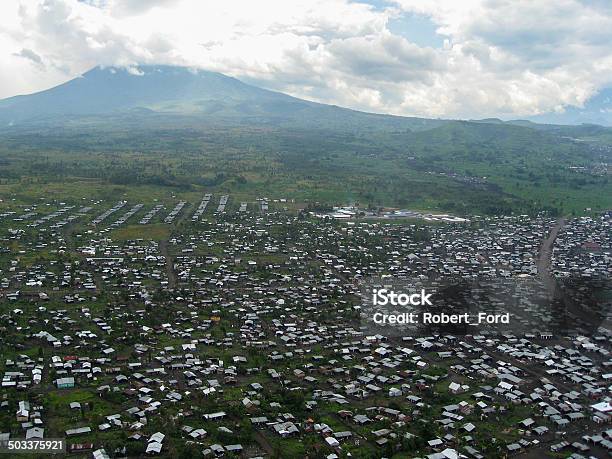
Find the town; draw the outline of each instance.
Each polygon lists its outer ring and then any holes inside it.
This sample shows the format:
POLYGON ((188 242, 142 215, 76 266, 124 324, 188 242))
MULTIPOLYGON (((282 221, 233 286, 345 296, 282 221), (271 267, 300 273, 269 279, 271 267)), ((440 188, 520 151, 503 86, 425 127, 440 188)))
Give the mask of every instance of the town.
POLYGON ((526 457, 605 458, 612 452, 612 287, 612 211, 563 219, 545 214, 459 217, 386 210, 383 216, 340 206, 328 213, 282 198, 210 192, 193 199, 170 195, 160 200, 111 200, 83 195, 25 201, 7 196, 0 203, 1 372, 0 439, 66 439, 66 457, 295 458, 425 458, 432 459, 526 457), (486 320, 482 327, 450 330, 433 324, 392 331, 386 324, 370 324, 364 318, 363 282, 376 278, 438 282, 441 278, 470 283, 469 298, 479 300, 479 309, 513 316, 511 329, 505 320, 486 320))

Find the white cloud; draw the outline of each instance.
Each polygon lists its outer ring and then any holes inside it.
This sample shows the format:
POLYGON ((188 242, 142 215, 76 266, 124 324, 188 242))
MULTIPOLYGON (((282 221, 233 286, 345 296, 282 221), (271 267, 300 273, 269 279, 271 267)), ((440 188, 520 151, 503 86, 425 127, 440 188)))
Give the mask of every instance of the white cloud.
POLYGON ((396 0, 397 4, 406 11, 427 15, 439 26, 439 32, 449 37, 448 57, 449 71, 441 76, 441 89, 450 88, 454 90, 451 112, 530 115, 556 110, 566 105, 581 105, 598 90, 612 83, 612 54, 609 47, 612 37, 612 11, 600 2, 569 0, 548 1, 544 0, 478 0, 425 2, 417 0, 396 0))
POLYGON ((560 109, 567 104, 580 105, 597 90, 611 83, 612 55, 608 47, 612 39, 612 12, 606 2, 526 0, 390 0, 385 8, 344 0, 225 0, 221 2, 191 0, 24 0, 0 2, 0 97, 39 90, 58 84, 99 64, 133 66, 138 63, 179 64, 215 70, 300 97, 371 111, 410 115, 455 117, 522 116, 560 109), (401 14, 419 14, 430 18, 446 41, 444 48, 422 47, 408 41, 409 33, 393 34, 387 26, 389 20, 401 14))

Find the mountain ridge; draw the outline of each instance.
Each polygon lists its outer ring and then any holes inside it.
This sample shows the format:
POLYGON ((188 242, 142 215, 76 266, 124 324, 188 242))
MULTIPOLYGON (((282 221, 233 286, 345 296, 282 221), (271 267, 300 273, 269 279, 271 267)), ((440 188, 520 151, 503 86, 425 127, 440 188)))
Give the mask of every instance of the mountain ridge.
MULTIPOLYGON (((450 122, 464 121, 478 123, 516 125, 537 129, 556 129, 565 125, 546 122, 562 121, 561 114, 506 121, 496 118, 472 120, 432 119, 365 112, 306 100, 255 86, 220 73, 186 67, 162 65, 141 65, 134 69, 97 66, 80 76, 54 87, 28 95, 20 95, 0 100, 0 130, 24 125, 73 122, 84 117, 104 116, 107 120, 113 116, 129 116, 145 123, 149 114, 173 117, 180 115, 209 121, 214 120, 236 123, 260 123, 287 127, 353 130, 428 130, 450 122)), ((612 90, 598 94, 599 100, 593 105, 601 114, 606 112, 606 104, 612 100, 612 90)), ((591 119, 585 116, 571 115, 573 108, 567 111, 576 121, 591 119)))

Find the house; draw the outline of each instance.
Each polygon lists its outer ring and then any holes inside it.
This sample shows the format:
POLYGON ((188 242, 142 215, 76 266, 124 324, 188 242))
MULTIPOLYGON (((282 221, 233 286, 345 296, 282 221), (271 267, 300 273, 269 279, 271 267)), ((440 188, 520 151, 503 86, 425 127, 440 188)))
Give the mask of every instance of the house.
POLYGON ((39 439, 43 439, 44 437, 44 429, 42 428, 37 427, 33 427, 31 428, 26 430, 26 434, 25 438, 26 440, 39 439))
POLYGON ((61 378, 56 379, 56 385, 58 389, 73 388, 74 388, 75 384, 75 380, 74 377, 65 377, 61 378))
POLYGON ((19 408, 17 412, 16 413, 16 418, 17 422, 26 422, 29 420, 30 412, 30 403, 27 401, 20 401, 19 404, 19 408))
POLYGON ((91 432, 91 428, 87 426, 78 428, 70 429, 69 429, 65 431, 66 436, 74 436, 89 433, 91 432))
POLYGON ((604 401, 590 406, 593 414, 591 419, 598 424, 606 424, 612 422, 612 403, 609 401, 604 401))
POLYGON ((110 457, 106 452, 103 448, 96 450, 92 453, 93 459, 110 459, 110 457))

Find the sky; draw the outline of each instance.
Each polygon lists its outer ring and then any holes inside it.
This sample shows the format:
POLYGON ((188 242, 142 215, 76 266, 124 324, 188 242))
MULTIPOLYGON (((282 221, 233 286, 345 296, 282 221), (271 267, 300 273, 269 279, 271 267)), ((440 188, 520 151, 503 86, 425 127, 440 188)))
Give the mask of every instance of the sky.
POLYGON ((125 66, 137 72, 138 64, 182 65, 221 72, 259 86, 311 100, 374 112, 413 116, 453 118, 516 118, 563 111, 570 106, 580 107, 597 92, 612 85, 612 2, 603 0, 221 0, 1 0, 0 5, 0 98, 43 90, 80 75, 95 66, 125 66))

